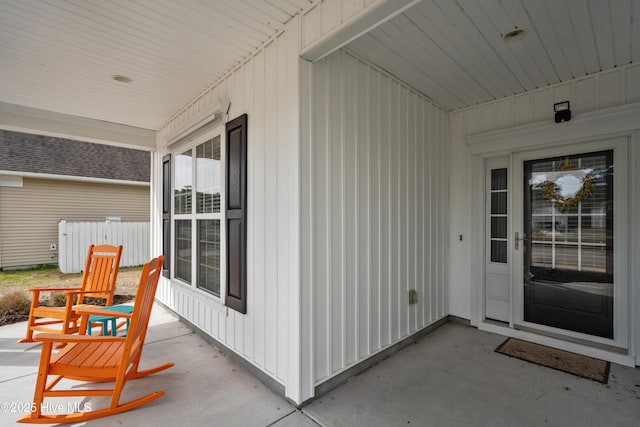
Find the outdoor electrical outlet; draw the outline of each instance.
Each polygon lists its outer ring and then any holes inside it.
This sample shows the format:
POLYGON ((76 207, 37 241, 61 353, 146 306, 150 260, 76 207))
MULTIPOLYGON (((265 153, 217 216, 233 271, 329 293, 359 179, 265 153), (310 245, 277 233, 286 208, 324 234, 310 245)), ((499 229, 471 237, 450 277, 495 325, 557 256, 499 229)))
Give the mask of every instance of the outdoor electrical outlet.
POLYGON ((57 244, 53 243, 50 243, 50 249, 51 251, 55 251, 57 248, 57 244))
POLYGON ((418 294, 416 290, 411 289, 410 291, 409 289, 409 305, 417 304, 418 300, 418 294))

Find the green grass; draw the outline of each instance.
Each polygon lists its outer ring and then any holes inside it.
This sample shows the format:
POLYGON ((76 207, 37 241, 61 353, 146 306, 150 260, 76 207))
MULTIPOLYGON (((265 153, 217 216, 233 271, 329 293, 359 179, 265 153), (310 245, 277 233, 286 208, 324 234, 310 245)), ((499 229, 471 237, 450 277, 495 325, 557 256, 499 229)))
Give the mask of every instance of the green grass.
MULTIPOLYGON (((30 288, 49 287, 75 287, 80 285, 82 273, 62 274, 59 270, 57 265, 42 265, 31 269, 0 271, 0 325, 25 320, 28 313, 32 294, 25 291, 30 288)), ((116 292, 114 303, 118 304, 130 300, 135 294, 141 267, 136 267, 119 268, 116 292)), ((52 304, 60 303, 57 299, 64 297, 62 293, 57 294, 53 293, 42 293, 41 298, 50 299, 52 304)))
MULTIPOLYGON (((57 265, 43 265, 32 269, 18 270, 8 270, 0 271, 0 295, 16 290, 25 290, 30 288, 43 287, 72 287, 79 286, 82 277, 82 273, 62 274, 59 270, 57 265)), ((132 283, 136 283, 141 267, 125 267, 119 269, 118 284, 122 283, 129 274, 133 273, 132 283)))
POLYGON ((57 270, 59 265, 53 264, 42 264, 40 265, 23 269, 19 269, 1 270, 0 275, 4 275, 8 281, 13 277, 22 277, 25 273, 40 272, 40 271, 57 270))
POLYGON ((74 283, 79 283, 82 274, 61 274, 56 265, 24 270, 16 270, 0 271, 0 294, 16 290, 24 290, 29 288, 38 287, 67 286, 74 286, 74 283))

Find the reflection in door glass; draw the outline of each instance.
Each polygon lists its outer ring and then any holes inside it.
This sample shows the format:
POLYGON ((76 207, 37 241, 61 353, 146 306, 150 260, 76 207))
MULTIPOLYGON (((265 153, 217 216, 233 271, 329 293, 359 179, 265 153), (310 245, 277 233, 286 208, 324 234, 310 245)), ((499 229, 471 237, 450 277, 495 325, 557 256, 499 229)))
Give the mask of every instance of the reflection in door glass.
POLYGON ((531 238, 525 245, 525 320, 532 322, 605 337, 613 338, 613 175, 612 152, 608 151, 525 162, 525 234, 531 238))

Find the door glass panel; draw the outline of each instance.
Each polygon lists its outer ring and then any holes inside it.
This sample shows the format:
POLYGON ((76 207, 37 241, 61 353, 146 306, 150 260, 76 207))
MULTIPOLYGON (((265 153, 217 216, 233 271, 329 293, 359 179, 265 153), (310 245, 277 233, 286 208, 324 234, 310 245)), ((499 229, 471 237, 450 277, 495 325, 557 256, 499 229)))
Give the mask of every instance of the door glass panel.
POLYGON ((525 286, 524 319, 526 321, 613 339, 613 151, 607 151, 524 162, 525 178, 524 223, 525 227, 525 286))
POLYGON ((507 228, 508 224, 507 211, 507 168, 491 169, 490 234, 490 262, 507 263, 507 228))

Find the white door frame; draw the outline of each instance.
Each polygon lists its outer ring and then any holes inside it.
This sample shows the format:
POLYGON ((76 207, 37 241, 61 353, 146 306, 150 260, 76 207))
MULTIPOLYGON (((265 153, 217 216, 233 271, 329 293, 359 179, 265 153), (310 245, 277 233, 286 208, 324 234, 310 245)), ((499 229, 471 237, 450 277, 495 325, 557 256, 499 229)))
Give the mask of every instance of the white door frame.
MULTIPOLYGON (((519 338, 607 360, 629 366, 640 365, 640 317, 635 314, 640 308, 640 266, 635 263, 628 267, 629 299, 627 322, 627 340, 628 352, 622 353, 521 330, 485 321, 484 309, 485 245, 485 184, 484 177, 486 160, 493 157, 516 155, 521 152, 559 147, 578 152, 588 152, 583 148, 594 142, 623 137, 628 141, 628 218, 637 218, 640 214, 640 160, 640 102, 587 113, 578 114, 569 122, 564 123, 542 122, 468 136, 465 138, 471 153, 471 177, 470 181, 471 199, 470 223, 471 229, 471 324, 481 329, 519 338)), ((640 226, 629 220, 629 243, 626 248, 630 259, 637 259, 640 254, 640 226)), ((512 170, 509 175, 512 181, 515 174, 512 170)))

